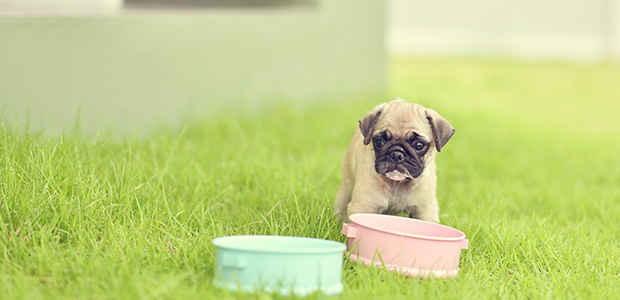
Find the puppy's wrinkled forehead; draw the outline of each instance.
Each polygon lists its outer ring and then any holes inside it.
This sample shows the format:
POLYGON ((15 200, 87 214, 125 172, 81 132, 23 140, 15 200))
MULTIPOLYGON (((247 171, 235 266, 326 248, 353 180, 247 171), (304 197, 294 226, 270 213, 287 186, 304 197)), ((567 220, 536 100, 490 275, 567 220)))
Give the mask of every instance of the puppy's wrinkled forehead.
POLYGON ((381 117, 375 128, 375 133, 389 131, 394 138, 406 138, 415 133, 425 139, 430 141, 432 134, 432 130, 427 120, 424 107, 418 104, 401 101, 394 101, 385 107, 381 117))

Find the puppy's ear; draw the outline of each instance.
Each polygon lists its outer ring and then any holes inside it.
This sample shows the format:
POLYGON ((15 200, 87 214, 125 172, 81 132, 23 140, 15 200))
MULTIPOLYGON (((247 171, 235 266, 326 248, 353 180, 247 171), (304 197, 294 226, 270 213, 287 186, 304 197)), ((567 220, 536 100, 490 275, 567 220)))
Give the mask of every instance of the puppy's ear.
POLYGON ((440 152, 441 148, 447 143, 452 136, 454 134, 455 130, 451 124, 447 120, 441 116, 435 111, 431 109, 427 109, 425 112, 427 118, 430 124, 432 131, 437 152, 440 152))
POLYGON ((370 143, 375 126, 386 104, 382 104, 377 106, 374 110, 370 112, 363 118, 359 122, 359 127, 364 138, 364 145, 368 145, 370 143))

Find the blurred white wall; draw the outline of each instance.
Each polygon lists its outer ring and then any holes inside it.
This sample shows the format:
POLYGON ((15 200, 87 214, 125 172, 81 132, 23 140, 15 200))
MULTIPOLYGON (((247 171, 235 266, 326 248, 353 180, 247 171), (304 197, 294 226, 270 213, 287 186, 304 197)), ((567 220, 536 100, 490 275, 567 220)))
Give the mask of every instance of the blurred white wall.
MULTIPOLYGON (((162 123, 176 124, 189 118, 216 115, 225 110, 250 110, 286 99, 299 102, 325 98, 344 99, 356 95, 383 92, 385 83, 385 2, 381 0, 339 0, 293 1, 304 5, 300 7, 277 6, 257 7, 159 7, 139 6, 131 8, 111 6, 105 9, 77 4, 77 0, 49 0, 53 5, 36 5, 45 0, 27 0, 27 5, 18 5, 20 0, 0 0, 0 119, 34 129, 45 128, 51 132, 62 132, 76 127, 88 133, 103 129, 128 132, 147 132, 162 123)), ((214 2, 227 4, 231 2, 242 3, 255 0, 219 0, 214 2)), ((168 0, 124 1, 158 3, 168 0)), ((263 0, 269 3, 287 3, 292 1, 263 0)), ((83 0, 92 4, 98 0, 83 0)), ((104 4, 113 0, 99 0, 104 4)), ((192 6, 193 1, 183 1, 192 6)))
POLYGON ((39 14, 45 14, 62 12, 63 13, 93 13, 91 12, 104 13, 115 12, 122 8, 123 4, 123 0, 0 0, 0 15, 7 15, 14 14, 18 15, 38 13, 39 14))
POLYGON ((467 1, 453 0, 426 1, 422 0, 390 0, 388 8, 387 43, 390 52, 396 54, 450 55, 485 55, 536 58, 594 60, 615 58, 620 60, 620 0, 471 0, 467 1))

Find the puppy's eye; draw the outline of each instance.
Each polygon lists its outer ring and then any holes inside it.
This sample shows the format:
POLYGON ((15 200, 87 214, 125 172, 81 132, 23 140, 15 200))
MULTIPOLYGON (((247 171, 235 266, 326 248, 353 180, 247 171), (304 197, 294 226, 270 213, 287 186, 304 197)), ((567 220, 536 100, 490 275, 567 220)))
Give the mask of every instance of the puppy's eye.
POLYGON ((419 151, 423 150, 425 146, 424 143, 420 142, 418 142, 413 145, 413 146, 415 150, 419 151))
POLYGON ((374 144, 376 148, 380 148, 384 146, 385 142, 384 140, 380 138, 376 138, 374 141, 374 144))

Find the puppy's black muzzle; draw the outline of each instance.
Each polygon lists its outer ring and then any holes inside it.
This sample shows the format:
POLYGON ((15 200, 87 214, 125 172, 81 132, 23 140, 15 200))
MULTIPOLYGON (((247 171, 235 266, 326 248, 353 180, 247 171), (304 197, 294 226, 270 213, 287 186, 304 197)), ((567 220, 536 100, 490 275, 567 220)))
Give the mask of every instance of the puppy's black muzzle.
POLYGON ((376 149, 376 156, 375 167, 378 173, 384 175, 393 170, 397 170, 410 176, 416 179, 422 173, 424 164, 421 157, 414 151, 410 145, 399 141, 392 140, 385 145, 382 149, 376 149))
POLYGON ((407 145, 399 143, 394 143, 394 144, 387 147, 386 146, 387 150, 381 155, 386 155, 390 157, 395 163, 400 163, 411 157, 415 157, 415 156, 414 152, 411 152, 407 150, 407 145))
POLYGON ((390 155, 392 159, 394 162, 399 163, 403 162, 405 158, 405 154, 402 152, 398 150, 396 150, 392 152, 391 151, 390 155))

